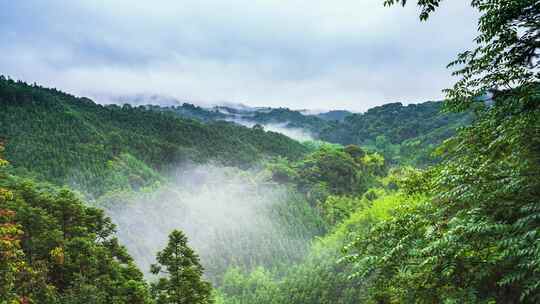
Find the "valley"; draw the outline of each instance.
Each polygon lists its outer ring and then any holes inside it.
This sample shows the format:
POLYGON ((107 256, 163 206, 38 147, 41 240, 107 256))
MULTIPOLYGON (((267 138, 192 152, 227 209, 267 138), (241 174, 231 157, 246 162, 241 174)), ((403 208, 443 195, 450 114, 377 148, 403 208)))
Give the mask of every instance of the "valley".
MULTIPOLYGON (((344 233, 347 218, 356 212, 369 213, 374 202, 392 200, 397 194, 389 173, 397 162, 384 157, 386 146, 360 146, 326 142, 321 139, 323 131, 330 135, 332 128, 345 128, 345 122, 357 114, 345 116, 342 121, 328 120, 287 109, 217 107, 213 110, 185 104, 180 107, 141 105, 99 105, 88 99, 2 77, 0 87, 2 107, 0 132, 9 166, 4 171, 15 184, 7 189, 18 193, 19 184, 34 183, 37 193, 50 190, 54 198, 65 186, 80 194, 69 194, 82 200, 85 207, 102 209, 115 226, 119 244, 124 246, 145 279, 151 282, 157 278, 149 272, 156 253, 165 246, 169 232, 179 228, 186 233, 190 244, 200 256, 205 278, 215 287, 216 297, 225 303, 250 302, 249 298, 261 295, 243 292, 244 280, 263 279, 276 288, 286 288, 310 282, 296 277, 306 271, 314 271, 312 263, 321 263, 325 268, 309 275, 328 284, 341 284, 348 287, 346 267, 333 264, 340 258, 339 250, 350 239, 344 233), (298 141, 284 135, 295 130, 317 134, 317 140, 298 141), (280 124, 284 132, 273 132, 271 124, 280 124), (339 281, 331 282, 329 274, 338 275, 339 281), (291 286, 281 285, 284 280, 295 280, 291 286), (320 249, 327 242, 331 243, 328 248, 320 249)), ((441 127, 453 134, 456 125, 464 124, 463 120, 456 119, 441 127)), ((433 102, 415 107, 414 115, 421 115, 424 107, 433 107, 433 102)), ((371 110, 358 117, 380 115, 387 111, 371 110)), ((410 106, 392 105, 408 114, 410 106)), ((326 295, 327 301, 339 299, 339 294, 326 295)), ((22 244, 28 249, 34 242, 31 237, 22 244)), ((291 297, 291 291, 282 290, 281 297, 291 297)), ((52 251, 56 242, 65 243, 60 239, 49 244, 52 251)), ((426 110, 426 122, 432 113, 426 110)), ((267 294, 268 300, 278 294, 267 294)), ((309 297, 322 297, 315 292, 309 297)), ((38 228, 25 227, 27 232, 38 228)))
POLYGON ((477 304, 540 304, 540 3, 535 0, 475 0, 471 1, 415 0, 358 1, 334 3, 322 1, 164 1, 150 2, 40 1, 27 0, 0 3, 0 149, 0 304, 477 304), (448 62, 449 49, 465 49, 448 62), (384 7, 403 6, 402 13, 384 7))

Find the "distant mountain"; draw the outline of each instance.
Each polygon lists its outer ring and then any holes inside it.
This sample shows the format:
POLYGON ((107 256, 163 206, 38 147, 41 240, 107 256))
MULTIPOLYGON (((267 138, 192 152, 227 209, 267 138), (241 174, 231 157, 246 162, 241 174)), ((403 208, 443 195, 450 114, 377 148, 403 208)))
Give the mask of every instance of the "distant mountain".
MULTIPOLYGON (((466 113, 455 114, 447 113, 441 113, 443 102, 431 101, 423 103, 404 105, 400 103, 391 103, 369 109, 364 113, 354 113, 344 110, 333 110, 325 112, 318 112, 311 110, 295 110, 287 108, 255 107, 230 102, 210 107, 204 107, 188 103, 165 106, 144 106, 150 110, 179 117, 198 120, 202 122, 221 121, 227 121, 246 126, 250 128, 259 125, 268 130, 284 134, 289 137, 300 141, 313 140, 321 140, 345 145, 354 144, 382 153, 392 163, 406 163, 419 166, 437 161, 431 155, 435 147, 454 134, 457 128, 469 123, 471 115, 466 113)), ((148 95, 147 102, 174 102, 158 95, 148 95)), ((134 102, 143 103, 142 96, 134 102)))
POLYGON ((331 111, 330 111, 318 114, 316 116, 324 120, 331 121, 342 121, 348 116, 354 113, 344 110, 333 110, 331 111))
POLYGON ((240 103, 226 102, 212 106, 203 106, 188 102, 183 102, 177 99, 157 94, 138 94, 134 95, 118 96, 108 98, 107 102, 121 105, 128 104, 135 106, 143 106, 150 110, 165 113, 169 113, 179 117, 199 120, 204 122, 224 120, 233 122, 250 127, 256 124, 265 126, 274 125, 279 125, 279 129, 300 129, 315 136, 326 126, 326 121, 342 121, 347 116, 352 114, 352 112, 341 110, 334 110, 326 112, 318 113, 308 110, 294 110, 283 107, 278 108, 264 107, 253 107, 240 103))
POLYGON ((99 195, 114 189, 137 188, 159 180, 161 173, 183 162, 204 162, 213 161, 232 166, 248 167, 266 158, 279 156, 291 159, 301 158, 309 149, 284 135, 273 132, 266 132, 259 128, 248 128, 233 123, 208 119, 207 123, 179 117, 187 115, 202 117, 203 115, 220 117, 220 112, 213 112, 188 104, 170 107, 118 105, 100 105, 87 98, 80 98, 56 90, 6 79, 0 76, 0 142, 5 143, 6 157, 14 167, 25 171, 23 175, 31 175, 61 185, 68 184, 84 192, 99 195))
POLYGON ((231 113, 244 113, 262 112, 266 112, 272 109, 271 107, 258 107, 250 106, 240 103, 227 102, 223 102, 216 105, 214 105, 213 110, 214 109, 231 113))
POLYGON ((342 122, 330 124, 319 133, 319 138, 326 141, 343 144, 355 144, 383 153, 388 160, 401 163, 408 163, 414 165, 424 165, 437 161, 431 155, 434 149, 446 139, 454 135, 456 129, 469 123, 472 117, 472 113, 442 113, 443 102, 430 101, 425 103, 404 105, 400 103, 390 103, 370 109, 366 112, 346 116, 342 122))
POLYGON ((179 117, 192 119, 199 120, 204 122, 213 121, 226 120, 230 116, 221 112, 216 109, 211 109, 205 108, 189 103, 184 103, 181 105, 174 106, 170 106, 148 105, 144 106, 146 109, 158 112, 172 114, 179 117))
POLYGON ((182 103, 175 99, 169 99, 156 95, 135 95, 131 101, 127 98, 115 98, 118 104, 136 104, 154 112, 158 112, 182 118, 194 119, 202 122, 219 121, 227 121, 246 126, 250 128, 257 124, 261 125, 267 130, 278 132, 297 140, 302 141, 316 139, 320 130, 326 126, 325 120, 320 118, 315 115, 304 115, 299 111, 286 108, 255 107, 227 102, 222 105, 209 106, 205 107, 186 102, 182 103))
POLYGON ((252 115, 244 118, 263 125, 266 124, 285 124, 288 128, 304 129, 313 133, 313 134, 317 134, 325 123, 323 120, 315 116, 305 115, 298 111, 287 108, 277 108, 262 112, 256 112, 252 115))
POLYGON ((133 106, 151 105, 167 107, 175 106, 179 106, 185 103, 173 97, 157 94, 134 94, 130 95, 104 96, 96 96, 97 101, 103 104, 119 104, 117 105, 129 104, 133 106))

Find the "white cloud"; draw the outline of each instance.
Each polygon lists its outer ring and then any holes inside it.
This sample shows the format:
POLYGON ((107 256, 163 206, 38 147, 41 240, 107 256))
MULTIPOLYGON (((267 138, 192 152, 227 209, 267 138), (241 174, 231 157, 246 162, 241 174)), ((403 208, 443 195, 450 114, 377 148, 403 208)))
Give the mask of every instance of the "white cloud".
POLYGON ((221 1, 169 1, 137 2, 124 0, 106 1, 87 0, 78 2, 54 1, 21 1, 0 4, 0 23, 0 72, 31 82, 35 81, 82 95, 157 93, 196 101, 213 102, 227 100, 253 105, 288 106, 294 108, 345 108, 361 110, 390 101, 418 101, 441 98, 440 90, 452 84, 449 72, 444 67, 454 54, 472 44, 476 19, 474 12, 465 2, 446 2, 428 23, 420 23, 414 5, 403 8, 383 8, 381 0, 314 1, 298 0, 286 1, 253 1, 243 0, 221 1))

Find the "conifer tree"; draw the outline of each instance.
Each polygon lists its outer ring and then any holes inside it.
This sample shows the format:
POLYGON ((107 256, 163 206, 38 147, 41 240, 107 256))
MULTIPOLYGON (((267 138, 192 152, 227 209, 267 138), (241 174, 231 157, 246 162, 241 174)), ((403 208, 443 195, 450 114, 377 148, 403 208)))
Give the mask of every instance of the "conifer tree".
POLYGON ((164 249, 157 254, 157 264, 151 265, 151 273, 158 275, 165 275, 159 278, 158 282, 152 285, 152 291, 158 304, 204 304, 213 303, 212 295, 211 293, 212 289, 210 284, 202 279, 203 268, 200 264, 198 255, 187 245, 187 238, 182 231, 175 230, 170 233, 168 244, 164 249))

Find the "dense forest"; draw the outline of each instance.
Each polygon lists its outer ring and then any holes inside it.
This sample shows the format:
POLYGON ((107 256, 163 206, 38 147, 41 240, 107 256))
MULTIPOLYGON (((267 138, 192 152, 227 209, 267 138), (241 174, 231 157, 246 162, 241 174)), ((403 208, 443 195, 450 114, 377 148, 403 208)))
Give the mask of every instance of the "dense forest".
POLYGON ((79 190, 98 195, 110 190, 129 187, 137 189, 159 180, 157 171, 164 172, 170 167, 174 168, 179 163, 189 161, 202 163, 211 159, 225 164, 248 167, 264 158, 280 156, 295 159, 307 152, 307 148, 283 135, 244 127, 229 122, 214 122, 206 125, 198 121, 179 118, 138 107, 110 105, 106 106, 99 105, 86 98, 78 98, 54 89, 48 89, 18 81, 14 81, 0 76, 0 122, 0 136, 5 142, 7 158, 14 167, 56 184, 73 186, 79 190))
POLYGON ((392 103, 370 109, 365 113, 352 115, 345 117, 343 122, 331 124, 320 132, 319 138, 326 141, 345 145, 350 144, 360 145, 366 148, 383 154, 390 162, 423 167, 436 162, 437 158, 433 156, 434 149, 445 140, 453 136, 458 128, 468 125, 473 113, 455 113, 443 112, 443 102, 428 102, 420 104, 412 104, 404 106, 400 103, 392 103))
POLYGON ((187 103, 180 106, 165 107, 155 106, 146 106, 152 110, 203 121, 218 121, 225 120, 238 122, 242 124, 268 126, 277 125, 285 129, 301 130, 314 139, 344 145, 354 144, 362 146, 368 150, 381 153, 389 162, 424 167, 437 162, 437 158, 433 156, 434 149, 445 140, 453 136, 458 128, 469 124, 472 116, 471 111, 461 112, 443 112, 443 102, 431 102, 412 104, 405 106, 401 103, 391 103, 370 109, 364 113, 353 113, 346 111, 331 111, 313 115, 286 108, 250 108, 238 109, 227 107, 204 108, 187 103))
MULTIPOLYGON (((250 128, 221 120, 221 114, 189 105, 189 116, 182 108, 99 104, 60 91, 0 77, 0 304, 54 303, 191 303, 243 304, 248 303, 299 304, 408 303, 540 303, 540 81, 538 50, 540 5, 537 1, 479 0, 470 4, 480 12, 478 44, 470 51, 462 52, 450 66, 459 80, 446 92, 448 100, 417 105, 387 104, 361 114, 337 115, 337 119, 325 119, 286 109, 271 109, 253 115, 259 124, 250 128), (264 130, 263 123, 276 122, 277 116, 301 129, 310 124, 320 140, 300 143, 281 134, 264 130)), ((442 0, 418 0, 421 21, 429 19, 442 0)), ((384 0, 384 5, 404 4, 408 1, 384 0)))

